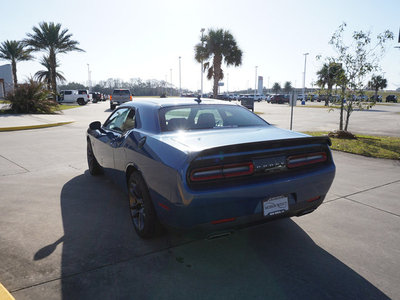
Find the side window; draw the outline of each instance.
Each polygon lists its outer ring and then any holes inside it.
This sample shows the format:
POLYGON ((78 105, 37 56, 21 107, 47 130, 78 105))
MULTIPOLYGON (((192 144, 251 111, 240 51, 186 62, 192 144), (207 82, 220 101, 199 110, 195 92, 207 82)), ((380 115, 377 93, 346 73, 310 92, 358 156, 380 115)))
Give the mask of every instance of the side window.
POLYGON ((120 132, 124 131, 123 128, 127 119, 130 114, 132 110, 128 108, 123 108, 116 110, 108 119, 103 126, 104 128, 120 132))
POLYGON ((128 113, 126 118, 121 128, 123 132, 129 131, 130 130, 134 128, 135 128, 135 111, 134 109, 130 109, 129 113, 128 113))
POLYGON ((72 93, 72 91, 65 91, 65 95, 71 95, 72 93))

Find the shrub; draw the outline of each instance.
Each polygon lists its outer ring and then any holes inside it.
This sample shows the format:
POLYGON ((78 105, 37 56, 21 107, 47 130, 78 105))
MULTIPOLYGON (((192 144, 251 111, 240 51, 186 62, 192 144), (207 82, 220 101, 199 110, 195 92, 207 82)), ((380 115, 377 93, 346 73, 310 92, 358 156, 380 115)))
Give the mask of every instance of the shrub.
POLYGON ((14 91, 7 94, 5 100, 11 104, 11 108, 14 113, 53 113, 58 104, 55 100, 49 99, 49 94, 51 97, 51 92, 47 90, 44 83, 39 82, 35 81, 31 77, 26 83, 18 85, 18 86, 14 91))

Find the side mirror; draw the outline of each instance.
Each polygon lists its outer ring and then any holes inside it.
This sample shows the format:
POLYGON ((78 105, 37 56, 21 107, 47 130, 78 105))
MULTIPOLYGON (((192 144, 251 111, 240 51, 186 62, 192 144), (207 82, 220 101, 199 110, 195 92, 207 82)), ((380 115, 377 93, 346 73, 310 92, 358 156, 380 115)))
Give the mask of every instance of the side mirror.
POLYGON ((91 123, 90 122, 89 128, 92 130, 100 130, 101 128, 101 122, 99 121, 95 121, 91 123))

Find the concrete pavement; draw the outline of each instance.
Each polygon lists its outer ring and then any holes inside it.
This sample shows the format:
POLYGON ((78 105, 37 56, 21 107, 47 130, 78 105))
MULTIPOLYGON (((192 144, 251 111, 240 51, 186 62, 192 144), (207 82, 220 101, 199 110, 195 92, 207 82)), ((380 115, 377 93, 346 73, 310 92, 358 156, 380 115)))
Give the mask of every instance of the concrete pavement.
MULTIPOLYGON (((286 299, 397 299, 400 292, 398 271, 400 264, 398 255, 400 210, 398 192, 400 185, 399 161, 375 159, 337 152, 333 153, 338 173, 325 202, 315 213, 299 218, 294 218, 239 232, 227 238, 214 241, 189 241, 168 233, 158 239, 147 241, 138 238, 132 226, 125 197, 105 176, 93 177, 87 173, 85 130, 91 121, 104 121, 110 112, 108 103, 100 103, 65 111, 60 117, 76 120, 72 124, 54 129, 1 133, 0 156, 0 254, 0 281, 16 299, 128 299, 133 297, 147 299, 286 299)), ((320 108, 295 108, 294 129, 323 128, 330 130, 335 129, 336 116, 320 108)), ((382 134, 400 118, 397 112, 369 111, 354 115, 354 131, 361 132, 368 129, 372 118, 382 134)), ((274 125, 285 128, 289 125, 289 110, 287 106, 256 103, 256 111, 264 112, 263 117, 274 125)))
POLYGON ((74 122, 75 120, 70 117, 64 115, 61 113, 59 114, 23 114, 15 115, 11 114, 7 115, 0 115, 0 131, 10 131, 21 130, 42 128, 49 127, 57 126, 69 124, 74 122))
MULTIPOLYGON (((288 105, 268 104, 267 102, 255 103, 255 111, 263 118, 273 125, 282 128, 289 129, 292 122, 292 129, 296 131, 331 131, 338 129, 339 117, 339 111, 335 110, 328 112, 330 108, 324 108, 322 104, 317 102, 309 102, 304 106, 299 103, 294 107, 293 120, 291 121, 290 107, 288 105)), ((362 134, 384 136, 400 136, 400 104, 378 104, 369 110, 359 111, 354 111, 351 116, 348 130, 356 134, 362 134)), ((91 106, 105 107, 104 111, 108 116, 110 112, 108 102, 104 102, 95 104, 89 103, 82 111, 81 107, 63 111, 57 114, 40 114, 0 115, 0 131, 10 131, 41 128, 57 126, 69 124, 81 120, 87 120, 84 117, 91 106)))

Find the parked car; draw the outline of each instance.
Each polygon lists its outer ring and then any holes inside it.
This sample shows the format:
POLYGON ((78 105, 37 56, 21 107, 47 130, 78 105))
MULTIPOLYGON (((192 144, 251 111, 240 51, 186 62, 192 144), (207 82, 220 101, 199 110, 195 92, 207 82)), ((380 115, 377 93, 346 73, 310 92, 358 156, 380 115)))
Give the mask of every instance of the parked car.
POLYGON ((306 99, 304 100, 308 101, 312 101, 310 102, 317 101, 318 97, 318 95, 308 94, 307 96, 306 94, 306 99))
POLYGON ((110 109, 113 110, 117 107, 116 106, 132 100, 132 95, 129 89, 114 89, 112 95, 110 95, 110 109))
POLYGON ((94 103, 98 103, 96 102, 102 101, 102 97, 101 93, 97 92, 93 92, 89 93, 92 95, 92 102, 94 103))
POLYGON ((244 94, 242 98, 251 98, 255 100, 253 101, 261 102, 263 99, 261 95, 259 94, 244 94))
POLYGON ((375 100, 375 102, 382 102, 382 96, 380 95, 376 95, 376 99, 375 99, 375 95, 372 95, 370 98, 371 101, 374 101, 375 100))
POLYGON ((199 238, 212 238, 230 234, 240 228, 263 224, 274 220, 307 214, 315 210, 323 201, 334 179, 335 167, 330 149, 330 139, 326 137, 311 137, 307 135, 274 127, 258 116, 235 102, 224 102, 217 100, 158 98, 150 98, 126 103, 116 108, 102 125, 99 121, 92 122, 87 131, 87 159, 90 173, 94 175, 105 173, 128 195, 130 212, 135 230, 141 238, 150 238, 156 236, 161 226, 199 238))
POLYGON ((364 95, 358 95, 356 98, 356 100, 361 101, 365 101, 365 102, 369 101, 369 100, 368 96, 364 95))
POLYGON ((217 99, 221 100, 230 101, 232 100, 228 94, 219 94, 217 97, 217 99))
POLYGON ((339 95, 332 95, 331 97, 330 95, 329 101, 335 104, 337 104, 341 103, 341 96, 339 95))
POLYGON ((270 103, 275 104, 273 103, 283 104, 285 103, 289 103, 289 98, 284 95, 273 95, 270 100, 270 103))
POLYGON ((75 90, 61 90, 58 96, 57 97, 57 101, 60 103, 72 103, 76 102, 80 105, 86 105, 91 99, 90 95, 82 92, 85 90, 79 90, 81 91, 75 90))
POLYGON ((388 95, 386 98, 386 102, 392 102, 397 103, 397 96, 395 95, 388 95))
POLYGON ((231 100, 238 100, 239 96, 238 94, 230 94, 229 96, 231 100))

